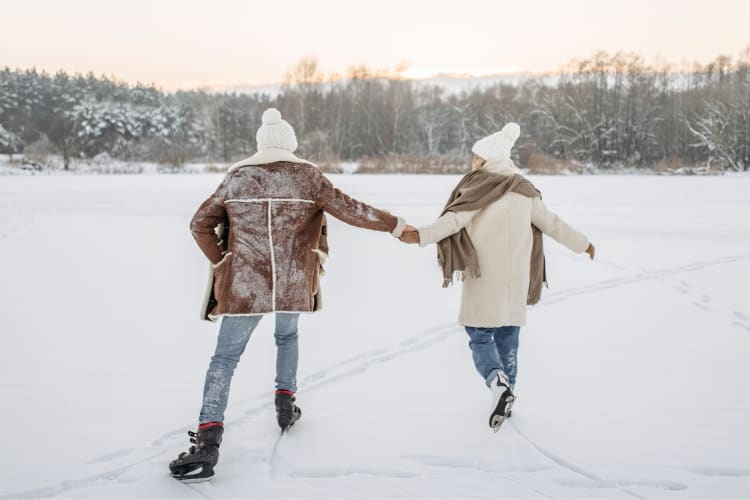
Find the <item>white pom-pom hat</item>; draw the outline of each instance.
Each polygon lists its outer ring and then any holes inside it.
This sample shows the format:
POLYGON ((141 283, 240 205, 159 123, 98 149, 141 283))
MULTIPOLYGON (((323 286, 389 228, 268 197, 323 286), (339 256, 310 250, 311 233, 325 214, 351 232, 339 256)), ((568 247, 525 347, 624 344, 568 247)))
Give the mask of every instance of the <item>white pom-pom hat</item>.
POLYGON ((279 149, 294 153, 298 146, 296 135, 292 127, 289 123, 282 119, 281 114, 276 108, 269 108, 262 114, 262 125, 258 130, 256 136, 258 152, 269 149, 279 149))
POLYGON ((509 160, 512 147, 520 135, 520 127, 517 123, 510 122, 504 126, 502 130, 477 141, 472 148, 473 153, 488 161, 495 160, 509 160))

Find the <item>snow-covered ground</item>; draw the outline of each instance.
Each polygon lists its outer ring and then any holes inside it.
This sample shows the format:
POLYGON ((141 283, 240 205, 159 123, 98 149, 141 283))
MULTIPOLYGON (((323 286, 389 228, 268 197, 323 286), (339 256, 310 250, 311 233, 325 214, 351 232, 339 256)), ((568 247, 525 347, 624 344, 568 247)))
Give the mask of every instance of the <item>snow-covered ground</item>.
MULTIPOLYGON (((280 442, 272 408, 274 346, 269 318, 256 330, 235 376, 217 476, 211 483, 185 486, 167 476, 167 462, 187 447, 186 430, 195 427, 203 378, 219 326, 197 320, 208 266, 186 229, 194 209, 219 183, 221 175, 139 176, 17 176, 0 178, 0 392, 3 451, 0 455, 0 498, 343 498, 347 497, 454 498, 710 498, 750 496, 750 304, 747 292, 750 264, 750 176, 696 177, 533 177, 548 205, 591 237, 599 250, 593 263, 547 240, 550 287, 522 330, 517 404, 512 419, 495 435, 485 426, 489 394, 474 370, 465 333, 455 325, 459 288, 441 289, 434 248, 407 247, 388 235, 363 231, 331 219, 331 257, 324 283, 326 310, 301 319, 300 405, 305 415, 280 442)), ((356 197, 405 216, 416 225, 433 220, 458 177, 428 176, 331 176, 336 184, 356 197)))

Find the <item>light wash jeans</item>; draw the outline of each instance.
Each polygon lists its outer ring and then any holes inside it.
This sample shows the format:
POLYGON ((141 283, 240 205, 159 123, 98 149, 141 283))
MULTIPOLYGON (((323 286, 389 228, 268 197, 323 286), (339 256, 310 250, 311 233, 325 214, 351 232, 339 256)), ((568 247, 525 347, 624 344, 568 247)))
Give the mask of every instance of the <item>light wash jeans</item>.
MULTIPOLYGON (((203 395, 202 406, 199 417, 199 423, 224 422, 224 412, 227 405, 231 380, 235 369, 251 335, 263 316, 223 316, 217 341, 216 351, 210 362, 205 381, 203 395)), ((298 363, 298 345, 297 326, 299 313, 276 313, 275 338, 277 349, 275 389, 296 392, 296 378, 298 363)))
POLYGON ((517 354, 519 343, 520 326, 508 326, 487 328, 481 327, 468 327, 464 327, 470 338, 469 344, 476 369, 488 385, 494 380, 497 371, 502 371, 508 377, 511 387, 515 387, 517 371, 517 354))

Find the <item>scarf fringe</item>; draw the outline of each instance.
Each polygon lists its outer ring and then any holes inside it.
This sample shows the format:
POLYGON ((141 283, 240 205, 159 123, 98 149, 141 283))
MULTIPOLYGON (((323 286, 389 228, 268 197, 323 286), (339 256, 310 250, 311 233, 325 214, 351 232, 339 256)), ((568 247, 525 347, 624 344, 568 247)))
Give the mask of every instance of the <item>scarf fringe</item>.
POLYGON ((481 273, 477 270, 478 271, 466 270, 455 270, 450 276, 444 277, 443 281, 442 288, 446 288, 454 283, 454 280, 458 280, 462 282, 469 278, 473 279, 481 277, 481 273))

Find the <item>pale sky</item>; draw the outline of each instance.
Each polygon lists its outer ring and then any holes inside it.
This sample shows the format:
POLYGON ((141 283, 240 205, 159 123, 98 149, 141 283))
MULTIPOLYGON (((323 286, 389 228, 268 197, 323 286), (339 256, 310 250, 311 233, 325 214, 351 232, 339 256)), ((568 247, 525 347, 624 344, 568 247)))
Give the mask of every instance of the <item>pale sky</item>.
POLYGON ((638 52, 651 62, 656 56, 673 63, 708 62, 720 54, 735 56, 750 45, 750 0, 450 0, 371 0, 366 2, 354 0, 244 0, 193 1, 189 0, 3 0, 0 10, 0 66, 101 74, 114 75, 129 82, 152 82, 168 89, 189 87, 276 83, 303 55, 316 55, 324 72, 345 72, 350 66, 364 64, 372 68, 392 68, 406 62, 414 75, 437 71, 490 73, 512 69, 524 71, 553 70, 572 59, 589 57, 595 50, 638 52))

